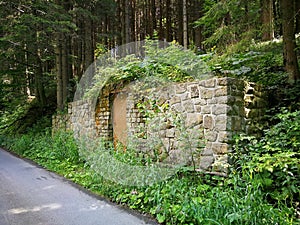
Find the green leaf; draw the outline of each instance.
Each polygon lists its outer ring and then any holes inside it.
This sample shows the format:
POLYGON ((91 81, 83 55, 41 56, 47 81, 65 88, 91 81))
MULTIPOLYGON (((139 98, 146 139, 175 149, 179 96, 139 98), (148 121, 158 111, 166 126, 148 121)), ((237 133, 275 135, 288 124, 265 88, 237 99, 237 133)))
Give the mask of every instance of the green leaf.
POLYGON ((165 222, 165 219, 166 221, 165 215, 161 214, 157 214, 156 219, 157 217, 158 222, 161 223, 165 222))

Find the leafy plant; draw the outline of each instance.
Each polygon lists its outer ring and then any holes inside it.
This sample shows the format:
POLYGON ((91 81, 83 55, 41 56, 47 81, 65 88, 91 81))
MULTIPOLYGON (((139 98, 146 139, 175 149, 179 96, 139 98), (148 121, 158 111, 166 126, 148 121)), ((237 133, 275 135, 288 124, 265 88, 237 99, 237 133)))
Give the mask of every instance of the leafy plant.
POLYGON ((265 135, 260 139, 254 137, 242 136, 237 139, 234 157, 242 169, 244 178, 250 180, 250 182, 261 186, 271 200, 277 202, 289 202, 290 205, 295 205, 299 204, 298 200, 300 191, 300 173, 299 175, 300 167, 300 151, 300 111, 290 112, 286 109, 275 116, 275 119, 280 122, 265 131, 265 135))
MULTIPOLYGON (((240 224, 285 224, 292 225, 297 223, 293 214, 293 209, 288 207, 284 203, 271 204, 265 197, 270 191, 265 189, 265 186, 261 179, 254 177, 251 179, 245 177, 246 171, 250 168, 245 168, 245 175, 240 177, 240 173, 233 173, 227 178, 208 175, 182 170, 169 179, 155 184, 143 187, 134 186, 130 187, 116 184, 99 176, 88 162, 83 163, 82 155, 80 155, 79 161, 73 160, 73 154, 63 154, 58 153, 66 149, 61 146, 62 138, 66 138, 67 145, 74 146, 74 140, 70 134, 61 132, 57 133, 57 137, 52 137, 50 131, 37 134, 28 134, 24 139, 16 138, 14 147, 25 146, 23 155, 34 160, 43 166, 58 173, 98 194, 103 195, 118 203, 126 205, 131 208, 152 215, 162 224, 221 224, 225 225, 240 224), (28 145, 23 143, 32 143, 28 145)), ((132 153, 116 152, 112 153, 121 160, 128 160, 133 164, 140 164, 132 153)), ((77 149, 72 147, 73 151, 77 149)), ((245 161, 249 159, 244 158, 245 161)), ((255 171, 252 173, 259 173, 255 171)))

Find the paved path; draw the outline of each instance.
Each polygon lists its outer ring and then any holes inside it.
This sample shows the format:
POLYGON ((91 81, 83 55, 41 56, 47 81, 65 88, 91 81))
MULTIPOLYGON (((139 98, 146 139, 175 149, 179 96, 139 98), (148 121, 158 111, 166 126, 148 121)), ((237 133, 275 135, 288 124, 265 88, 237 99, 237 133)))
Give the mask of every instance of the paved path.
POLYGON ((86 193, 72 185, 64 179, 50 172, 22 160, 1 149, 0 150, 0 225, 128 225, 155 224, 136 214, 134 214, 121 208, 86 193))

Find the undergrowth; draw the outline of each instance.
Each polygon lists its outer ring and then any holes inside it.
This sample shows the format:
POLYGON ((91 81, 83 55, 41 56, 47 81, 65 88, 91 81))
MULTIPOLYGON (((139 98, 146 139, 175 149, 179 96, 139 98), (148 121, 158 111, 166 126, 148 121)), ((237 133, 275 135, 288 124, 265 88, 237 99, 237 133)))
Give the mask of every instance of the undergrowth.
MULTIPOLYGON (((52 135, 50 130, 36 133, 32 131, 24 135, 12 139, 1 135, 1 143, 11 150, 24 157, 30 158, 43 166, 64 176, 69 179, 98 194, 104 196, 117 203, 126 205, 131 208, 153 216, 159 223, 166 224, 265 224, 300 224, 296 214, 299 209, 299 128, 300 118, 299 111, 295 112, 284 112, 277 115, 278 123, 265 133, 265 138, 259 141, 252 137, 238 138, 236 142, 236 153, 232 157, 236 159, 229 176, 225 178, 187 171, 183 169, 167 180, 149 186, 139 187, 119 185, 105 179, 94 172, 82 156, 79 148, 71 133, 61 132, 52 135)), ((121 154, 116 154, 119 160, 135 162, 131 155, 121 154)))
MULTIPOLYGON (((209 54, 202 57, 216 74, 241 78, 267 85, 276 94, 272 98, 274 103, 270 102, 273 108, 268 113, 268 123, 260 138, 243 135, 236 137, 234 145, 234 152, 231 156, 233 163, 228 177, 218 177, 189 171, 184 168, 170 178, 152 185, 141 187, 119 185, 98 175, 85 158, 87 154, 83 154, 72 134, 61 131, 52 135, 51 129, 42 129, 49 121, 42 121, 30 129, 23 129, 22 135, 0 133, 0 141, 1 145, 23 157, 29 158, 46 168, 55 172, 112 201, 153 216, 161 224, 188 224, 229 225, 240 224, 247 225, 276 224, 289 225, 300 224, 299 168, 300 130, 299 92, 300 84, 296 84, 292 87, 286 88, 285 79, 287 75, 283 70, 282 59, 282 53, 278 51, 280 43, 274 42, 254 46, 246 52, 234 52, 220 57, 209 54)), ((123 67, 116 80, 134 78, 139 72, 147 75, 153 65, 156 74, 170 74, 168 78, 175 81, 182 80, 189 80, 185 73, 175 70, 170 62, 150 62, 146 65, 136 61, 123 67)), ((134 165, 142 163, 136 157, 129 152, 114 152, 115 159, 134 165)), ((8 120, 1 120, 0 129, 4 128, 11 117, 18 118, 24 113, 21 109, 12 115, 8 113, 0 117, 8 120)))

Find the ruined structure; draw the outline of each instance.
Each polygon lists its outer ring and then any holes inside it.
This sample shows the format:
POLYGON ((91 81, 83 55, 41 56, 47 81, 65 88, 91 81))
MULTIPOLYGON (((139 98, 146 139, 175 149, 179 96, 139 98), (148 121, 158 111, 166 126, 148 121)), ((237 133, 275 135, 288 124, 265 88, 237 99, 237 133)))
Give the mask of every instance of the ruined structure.
MULTIPOLYGON (((238 134, 242 132, 250 133, 254 131, 251 125, 262 117, 266 104, 261 86, 241 80, 227 77, 184 83, 178 83, 156 89, 151 96, 157 106, 166 106, 164 113, 176 115, 180 114, 184 120, 182 124, 186 127, 185 132, 191 132, 187 135, 194 143, 196 138, 201 139, 199 144, 191 147, 197 169, 212 172, 225 172, 228 159, 228 153, 232 151, 231 142, 234 134, 238 134)), ((73 130, 77 136, 82 134, 90 136, 93 138, 103 138, 121 142, 125 144, 130 137, 137 136, 141 128, 145 128, 147 135, 139 138, 142 144, 152 134, 147 131, 147 116, 139 106, 142 100, 136 97, 136 93, 128 88, 124 87, 117 90, 107 87, 102 90, 96 108, 91 107, 88 101, 83 101, 73 102, 69 104, 68 115, 64 117, 57 117, 53 118, 53 127, 58 127, 64 123, 68 129, 73 130)), ((179 153, 184 148, 182 142, 182 129, 176 127, 176 123, 171 119, 166 118, 155 132, 159 135, 161 142, 159 154, 163 154, 173 160, 181 156, 179 153)))

